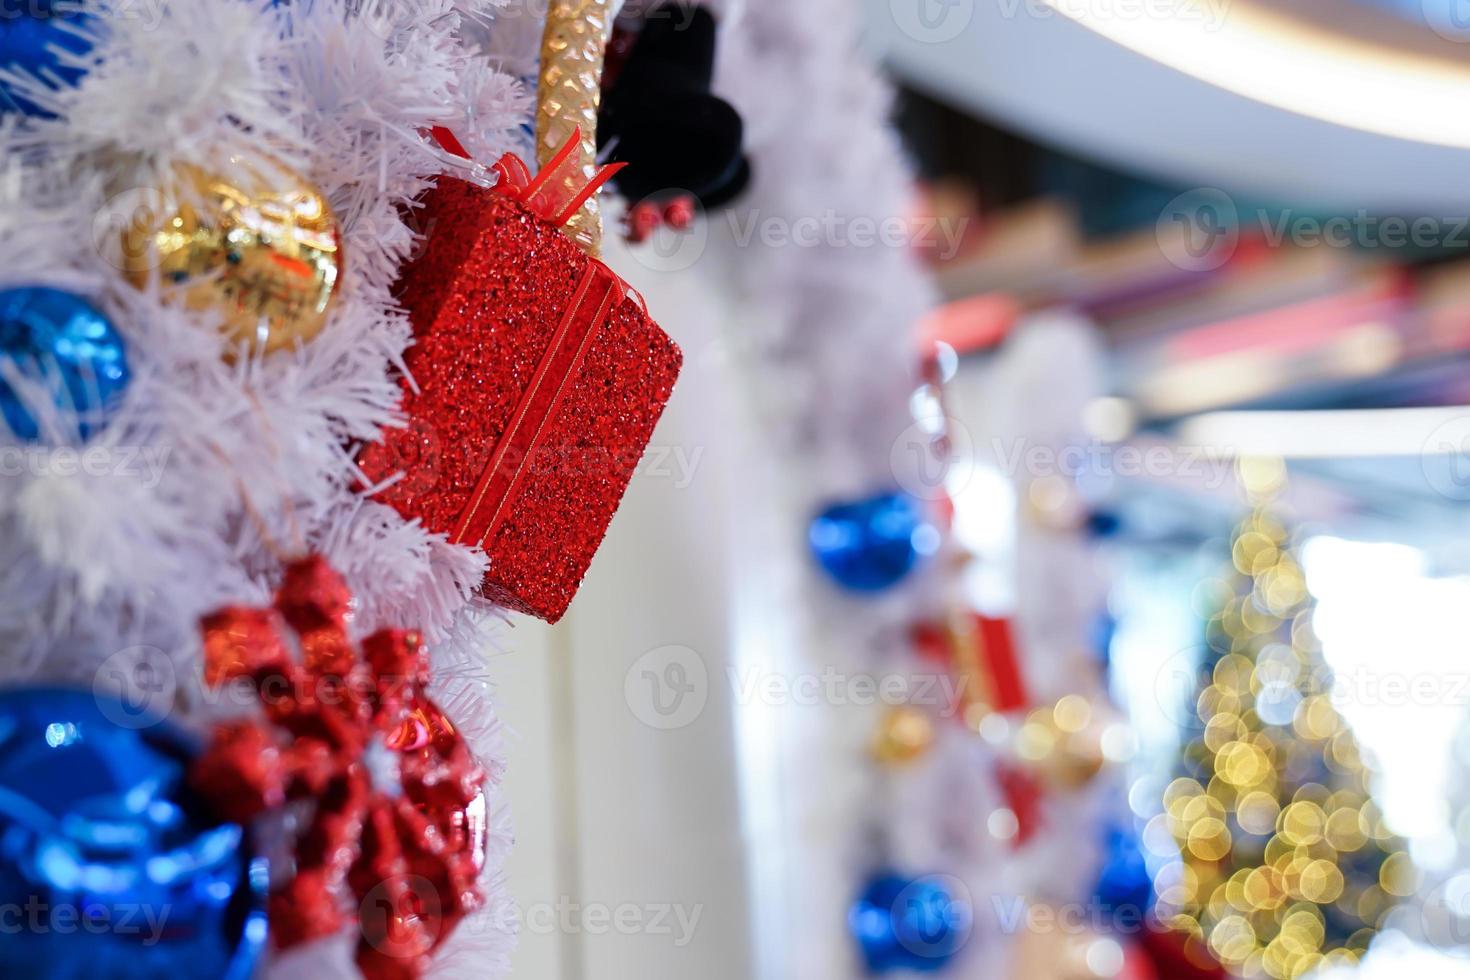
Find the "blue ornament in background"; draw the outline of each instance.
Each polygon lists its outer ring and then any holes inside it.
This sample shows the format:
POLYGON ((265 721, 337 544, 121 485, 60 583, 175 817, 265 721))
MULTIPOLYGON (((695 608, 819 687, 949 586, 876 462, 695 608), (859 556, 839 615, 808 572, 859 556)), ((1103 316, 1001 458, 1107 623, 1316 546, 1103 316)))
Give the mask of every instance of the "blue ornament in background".
POLYGON ((1120 932, 1135 932, 1143 918, 1152 909, 1154 898, 1153 883, 1143 854, 1138 836, 1121 827, 1114 827, 1108 831, 1106 858, 1093 894, 1095 904, 1108 917, 1112 919, 1120 932))
POLYGON ((1117 634, 1119 624, 1117 618, 1105 608, 1094 615, 1089 628, 1090 646, 1096 658, 1106 672, 1111 672, 1113 642, 1117 634))
POLYGON ((185 779, 194 748, 179 733, 120 702, 90 692, 49 689, 15 689, 0 693, 0 908, 13 917, 0 924, 0 968, 4 975, 51 980, 121 980, 125 978, 202 977, 244 980, 253 974, 268 936, 264 906, 268 872, 265 860, 252 854, 250 836, 241 826, 213 820, 205 803, 190 792, 185 779))
POLYGON ((913 879, 892 873, 882 873, 871 880, 849 912, 848 928, 859 946, 869 973, 885 973, 900 970, 937 973, 950 963, 967 942, 973 927, 973 910, 967 897, 962 896, 963 887, 956 879, 936 875, 913 879))
POLYGON ((809 526, 808 539, 813 555, 825 571, 842 587, 856 592, 879 592, 894 586, 911 572, 924 554, 931 553, 940 541, 937 531, 926 522, 919 502, 902 493, 891 493, 855 502, 834 504, 818 515, 809 526))
POLYGON ((31 398, 48 398, 63 416, 74 418, 76 432, 85 439, 103 426, 116 408, 130 379, 124 342, 107 318, 84 298, 50 287, 0 288, 0 361, 7 365, 0 373, 0 413, 15 436, 31 442, 40 438, 41 426, 8 374, 19 373, 31 398))
POLYGON ((1084 522, 1084 526, 1088 534, 1095 538, 1102 539, 1111 538, 1117 536, 1123 528, 1122 519, 1117 512, 1103 509, 1095 509, 1088 512, 1084 522))
MULTIPOLYGON (((63 53, 85 55, 93 49, 93 39, 76 29, 87 30, 96 19, 85 8, 85 0, 29 0, 0 11, 0 66, 21 71, 44 80, 53 87, 76 85, 86 72, 77 66, 64 63, 63 53)), ((0 81, 0 114, 10 111, 47 117, 51 115, 0 81)))

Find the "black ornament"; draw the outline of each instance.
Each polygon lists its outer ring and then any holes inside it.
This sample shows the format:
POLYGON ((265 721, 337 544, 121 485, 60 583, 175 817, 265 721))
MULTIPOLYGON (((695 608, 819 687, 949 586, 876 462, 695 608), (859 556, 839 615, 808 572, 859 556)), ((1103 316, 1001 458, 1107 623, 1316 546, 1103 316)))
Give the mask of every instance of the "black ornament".
POLYGON ((706 9, 675 3, 662 5, 649 12, 625 63, 609 67, 610 87, 605 90, 599 120, 599 143, 611 161, 631 164, 615 178, 620 191, 631 201, 658 200, 682 193, 691 194, 706 208, 721 206, 737 197, 749 183, 751 170, 743 151, 743 122, 736 109, 711 92, 716 44, 716 20, 706 9))

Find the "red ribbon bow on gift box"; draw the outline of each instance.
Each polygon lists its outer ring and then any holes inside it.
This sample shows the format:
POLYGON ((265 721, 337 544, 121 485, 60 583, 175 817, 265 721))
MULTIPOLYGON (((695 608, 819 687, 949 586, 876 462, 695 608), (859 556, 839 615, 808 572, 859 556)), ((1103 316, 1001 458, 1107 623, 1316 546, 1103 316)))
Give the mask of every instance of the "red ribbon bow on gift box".
MULTIPOLYGON (((513 153, 505 153, 491 170, 500 178, 494 189, 498 193, 523 203, 532 211, 558 228, 564 227, 591 197, 628 164, 618 163, 601 167, 589 178, 580 171, 575 155, 580 148, 581 130, 576 127, 567 141, 540 172, 533 177, 527 165, 513 153)), ((444 127, 433 127, 432 135, 446 151, 465 159, 472 159, 450 130, 444 127)))
MULTIPOLYGON (((548 421, 553 419, 572 379, 577 376, 589 347, 614 308, 630 296, 647 312, 641 296, 600 260, 590 257, 587 266, 541 360, 477 484, 450 540, 456 544, 483 544, 493 538, 515 497, 526 467, 540 448, 548 421)), ((534 214, 561 229, 599 189, 627 164, 621 163, 600 167, 590 178, 580 171, 574 156, 580 145, 580 129, 575 129, 563 147, 534 178, 526 164, 513 153, 505 153, 491 170, 500 178, 491 190, 524 205, 534 214)), ((434 127, 430 133, 445 151, 468 160, 472 158, 450 130, 444 127, 434 127)))
POLYGON ((206 683, 213 687, 233 682, 247 684, 264 708, 266 720, 219 724, 210 745, 191 768, 191 786, 213 802, 223 818, 245 823, 287 803, 313 803, 294 844, 294 876, 273 888, 268 917, 276 946, 286 948, 334 934, 354 918, 360 928, 356 960, 368 980, 405 980, 423 975, 430 953, 481 900, 476 883, 486 847, 485 774, 454 725, 427 696, 428 668, 420 635, 408 630, 382 630, 354 645, 347 630, 353 598, 342 579, 318 556, 290 563, 272 608, 227 607, 202 619, 206 683))

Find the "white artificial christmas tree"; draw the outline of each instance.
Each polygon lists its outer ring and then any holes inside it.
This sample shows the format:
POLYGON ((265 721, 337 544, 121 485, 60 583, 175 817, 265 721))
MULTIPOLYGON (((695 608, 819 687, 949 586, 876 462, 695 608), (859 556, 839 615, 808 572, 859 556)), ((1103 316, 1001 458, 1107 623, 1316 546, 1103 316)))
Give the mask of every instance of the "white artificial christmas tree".
MULTIPOLYGON (((441 976, 494 977, 506 973, 514 920, 498 878, 509 834, 503 802, 495 793, 499 731, 480 666, 502 615, 472 594, 484 571, 484 554, 431 533, 362 495, 352 449, 397 422, 397 372, 411 329, 391 296, 398 269, 416 245, 406 216, 413 201, 447 165, 419 134, 425 125, 449 126, 478 161, 520 149, 534 93, 481 49, 503 5, 497 1, 173 0, 148 5, 101 0, 68 29, 88 35, 90 54, 61 56, 82 75, 72 87, 14 69, 0 70, 0 82, 43 111, 0 116, 0 288, 47 285, 85 296, 111 320, 126 342, 133 379, 115 416, 84 444, 67 412, 36 396, 25 406, 59 445, 30 452, 40 462, 0 482, 0 678, 7 683, 44 680, 144 698, 166 698, 170 720, 199 729, 222 709, 202 685, 198 620, 222 604, 267 604, 286 556, 317 552, 342 573, 357 597, 355 629, 364 633, 388 625, 421 629, 432 646, 434 696, 459 725, 491 775, 492 834, 481 886, 486 906, 438 951, 441 976), (156 284, 140 290, 124 277, 123 230, 178 165, 229 167, 232 159, 289 166, 326 199, 340 222, 346 263, 328 324, 312 341, 266 355, 231 349, 211 310, 193 311, 164 301, 156 284), (92 450, 108 465, 75 471, 55 465, 62 447, 92 450)), ((355 977, 350 936, 293 950, 272 967, 279 976, 355 977)), ((535 65, 535 48, 520 53, 520 66, 535 65)))

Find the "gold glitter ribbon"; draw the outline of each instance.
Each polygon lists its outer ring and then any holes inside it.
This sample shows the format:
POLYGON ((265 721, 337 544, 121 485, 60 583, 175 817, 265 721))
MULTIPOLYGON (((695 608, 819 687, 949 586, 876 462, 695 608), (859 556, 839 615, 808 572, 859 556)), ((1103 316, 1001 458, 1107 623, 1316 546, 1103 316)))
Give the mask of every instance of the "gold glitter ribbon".
MULTIPOLYGON (((579 168, 589 180, 596 172, 597 124, 606 47, 610 28, 611 0, 550 0, 542 42, 537 121, 537 162, 545 167, 578 128, 581 132, 579 168)), ((593 258, 600 253, 602 222, 596 195, 588 199, 564 231, 593 258)))

